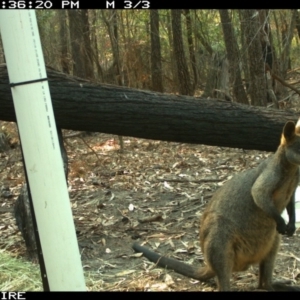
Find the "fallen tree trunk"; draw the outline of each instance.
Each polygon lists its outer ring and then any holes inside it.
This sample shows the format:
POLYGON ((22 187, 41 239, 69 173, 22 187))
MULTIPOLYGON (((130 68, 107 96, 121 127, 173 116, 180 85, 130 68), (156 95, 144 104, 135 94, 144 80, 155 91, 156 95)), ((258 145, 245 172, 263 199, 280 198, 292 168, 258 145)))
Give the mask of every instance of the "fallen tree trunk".
MULTIPOLYGON (((145 91, 110 85, 96 84, 77 78, 71 77, 48 68, 48 77, 56 121, 59 127, 67 129, 108 133, 118 135, 178 142, 203 144, 239 148, 273 151, 277 148, 284 123, 289 120, 297 120, 298 116, 291 112, 250 106, 214 99, 204 99, 145 91)), ((0 120, 16 121, 6 67, 5 65, 0 65, 0 120)), ((40 101, 40 99, 35 99, 33 94, 32 101, 40 101)))

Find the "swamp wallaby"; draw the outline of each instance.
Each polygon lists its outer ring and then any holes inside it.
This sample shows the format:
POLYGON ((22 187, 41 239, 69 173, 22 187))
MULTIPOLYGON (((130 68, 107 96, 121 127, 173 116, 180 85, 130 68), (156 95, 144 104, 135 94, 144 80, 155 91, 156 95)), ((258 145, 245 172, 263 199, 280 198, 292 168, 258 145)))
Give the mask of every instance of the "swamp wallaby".
POLYGON ((284 126, 280 144, 276 152, 255 168, 244 172, 237 175, 227 182, 219 189, 214 194, 201 217, 200 228, 200 243, 206 264, 204 267, 196 268, 174 259, 163 257, 152 251, 135 243, 132 248, 137 252, 141 252, 150 260, 160 266, 169 268, 183 275, 203 281, 216 276, 219 291, 225 291, 230 290, 230 280, 232 272, 243 271, 253 264, 259 264, 259 289, 274 290, 289 290, 300 291, 300 286, 289 286, 282 283, 271 282, 276 257, 280 242, 280 234, 291 234, 295 231, 294 204, 294 193, 299 181, 300 149, 300 118, 296 126, 294 122, 287 122, 284 126), (290 221, 287 226, 281 214, 286 207, 288 207, 290 221))

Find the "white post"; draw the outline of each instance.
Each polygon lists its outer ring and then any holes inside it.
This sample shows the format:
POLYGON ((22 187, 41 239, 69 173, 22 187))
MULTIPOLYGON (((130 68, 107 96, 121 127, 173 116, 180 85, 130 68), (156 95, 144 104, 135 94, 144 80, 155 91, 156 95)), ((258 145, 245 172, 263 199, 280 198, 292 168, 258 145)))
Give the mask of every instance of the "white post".
POLYGON ((82 291, 86 290, 81 262, 65 178, 50 94, 47 80, 34 83, 27 83, 23 82, 43 79, 47 77, 40 41, 35 12, 34 10, 0 10, 0 26, 10 83, 22 83, 11 88, 25 161, 41 243, 49 285, 51 291, 82 291))

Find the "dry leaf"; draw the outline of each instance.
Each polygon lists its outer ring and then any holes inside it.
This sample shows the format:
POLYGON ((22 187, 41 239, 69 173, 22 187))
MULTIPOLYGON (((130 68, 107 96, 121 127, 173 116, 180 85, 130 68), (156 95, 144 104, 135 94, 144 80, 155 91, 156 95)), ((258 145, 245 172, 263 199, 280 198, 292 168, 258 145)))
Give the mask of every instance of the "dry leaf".
POLYGON ((169 286, 173 286, 175 283, 172 277, 168 274, 166 274, 165 279, 166 280, 164 280, 167 285, 169 286))

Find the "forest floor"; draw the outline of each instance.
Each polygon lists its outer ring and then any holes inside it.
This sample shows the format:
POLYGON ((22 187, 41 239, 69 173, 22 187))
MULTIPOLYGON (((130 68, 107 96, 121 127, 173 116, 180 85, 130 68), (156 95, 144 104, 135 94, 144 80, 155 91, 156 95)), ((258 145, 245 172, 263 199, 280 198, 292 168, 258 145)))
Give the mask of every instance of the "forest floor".
MULTIPOLYGON (((92 274, 93 284, 88 285, 88 290, 113 291, 216 291, 215 280, 203 283, 157 267, 139 254, 133 252, 131 246, 135 240, 162 254, 199 266, 203 264, 203 255, 199 246, 199 219, 207 203, 216 189, 237 173, 254 167, 271 153, 200 145, 183 144, 123 137, 124 143, 124 153, 119 152, 118 136, 96 133, 88 136, 66 137, 65 144, 69 159, 69 192, 81 257, 85 274, 92 274)), ((0 154, 0 247, 16 257, 27 257, 25 244, 15 222, 13 214, 13 205, 24 182, 24 176, 19 144, 14 123, 0 122, 2 127, 10 134, 10 141, 12 148, 0 154)), ((278 255, 274 272, 274 279, 288 279, 300 286, 300 229, 292 237, 283 237, 278 255)), ((255 290, 258 282, 258 267, 254 266, 244 272, 232 274, 232 290, 255 290)), ((71 135, 71 131, 64 131, 65 136, 71 135)))

